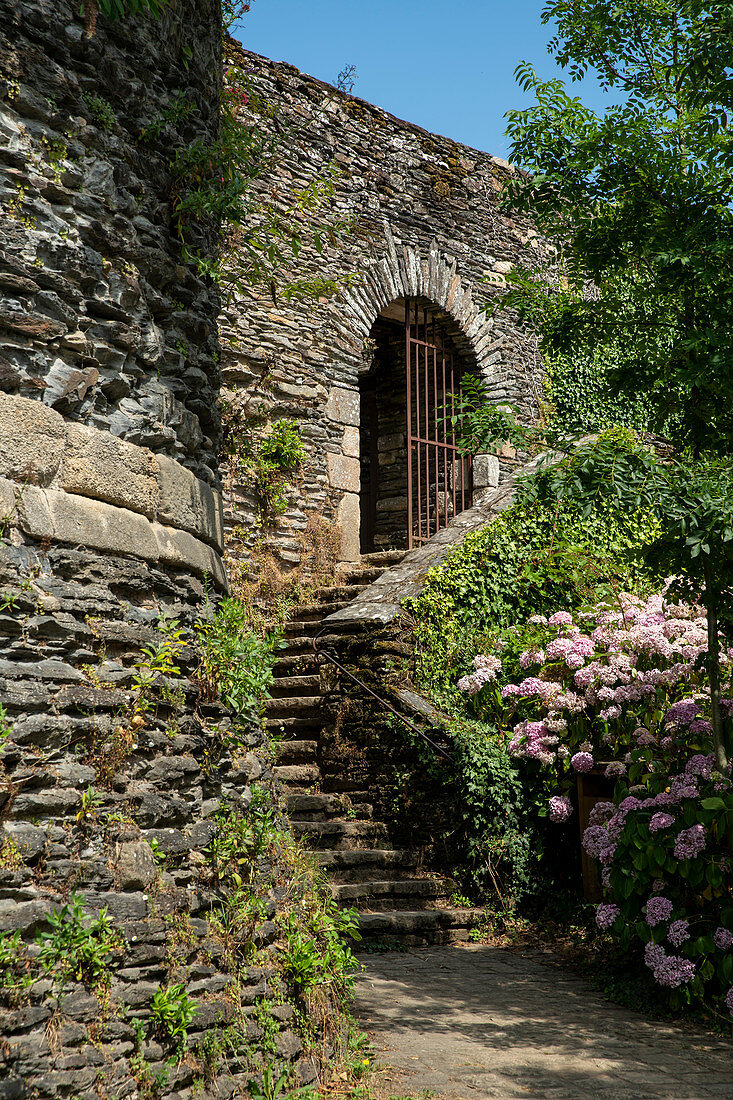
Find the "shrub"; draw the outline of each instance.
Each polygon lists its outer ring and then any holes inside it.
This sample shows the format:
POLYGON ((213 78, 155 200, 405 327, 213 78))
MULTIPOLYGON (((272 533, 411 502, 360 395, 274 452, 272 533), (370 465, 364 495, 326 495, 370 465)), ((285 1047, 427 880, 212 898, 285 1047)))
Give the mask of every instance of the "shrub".
POLYGON ((224 705, 246 716, 257 717, 271 681, 275 650, 280 644, 280 635, 274 632, 261 637, 248 627, 248 611, 241 601, 224 597, 211 617, 197 624, 197 642, 200 658, 198 678, 207 699, 219 697, 224 705))
POLYGON ((52 975, 62 983, 69 978, 93 985, 104 983, 109 979, 109 969, 110 957, 119 945, 119 936, 113 931, 110 919, 103 908, 95 919, 86 917, 83 910, 83 895, 74 893, 67 904, 49 914, 48 919, 51 931, 39 933, 36 940, 39 947, 38 960, 46 973, 52 975))

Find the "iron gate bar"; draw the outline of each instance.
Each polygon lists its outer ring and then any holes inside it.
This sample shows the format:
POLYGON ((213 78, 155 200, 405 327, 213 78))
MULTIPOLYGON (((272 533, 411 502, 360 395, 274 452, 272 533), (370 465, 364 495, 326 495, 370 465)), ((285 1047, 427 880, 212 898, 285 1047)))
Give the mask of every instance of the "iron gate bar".
POLYGON ((459 454, 453 425, 456 385, 461 390, 460 370, 451 347, 434 311, 420 305, 417 299, 405 298, 407 428, 408 549, 423 544, 470 504, 471 458, 459 454), (456 484, 460 476, 460 492, 456 484))

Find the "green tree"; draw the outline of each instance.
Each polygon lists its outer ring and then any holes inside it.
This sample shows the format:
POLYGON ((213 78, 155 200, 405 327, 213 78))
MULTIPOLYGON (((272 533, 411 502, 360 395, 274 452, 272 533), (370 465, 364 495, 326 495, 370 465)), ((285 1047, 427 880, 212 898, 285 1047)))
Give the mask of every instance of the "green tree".
MULTIPOLYGON (((557 28, 548 48, 574 83, 594 71, 611 104, 602 115, 593 112, 558 79, 543 81, 526 62, 516 69, 520 85, 535 96, 534 106, 507 114, 512 160, 525 171, 514 174, 506 198, 511 208, 529 215, 557 250, 544 269, 515 271, 504 303, 539 330, 543 350, 551 356, 608 356, 611 393, 626 399, 643 394, 651 428, 671 441, 674 455, 663 460, 641 447, 620 463, 612 437, 558 468, 554 490, 590 500, 610 491, 630 509, 649 508, 660 521, 659 534, 646 549, 661 569, 679 575, 678 588, 698 590, 708 613, 710 678, 716 753, 720 767, 727 759, 720 705, 719 623, 733 621, 733 568, 731 514, 733 419, 733 173, 733 142, 727 114, 732 96, 733 4, 707 0, 549 0, 541 17, 557 28)), ((501 434, 501 421, 494 417, 494 438, 501 434)))

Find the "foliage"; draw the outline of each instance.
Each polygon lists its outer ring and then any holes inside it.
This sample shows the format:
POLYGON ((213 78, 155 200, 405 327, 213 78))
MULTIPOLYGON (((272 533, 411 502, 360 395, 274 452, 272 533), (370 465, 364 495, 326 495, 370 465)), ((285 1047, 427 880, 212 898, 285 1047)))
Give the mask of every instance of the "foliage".
POLYGON ((614 393, 609 380, 613 361, 611 348, 595 353, 579 350, 563 355, 545 355, 545 389, 553 428, 565 435, 575 435, 579 433, 600 432, 615 425, 622 425, 640 432, 648 429, 650 420, 648 402, 642 390, 633 395, 614 393))
POLYGON ((714 741, 719 767, 724 768, 728 762, 720 706, 719 624, 729 627, 733 620, 731 596, 733 578, 733 461, 708 454, 696 460, 688 456, 660 458, 654 451, 631 439, 620 446, 618 436, 611 434, 581 448, 563 462, 548 466, 542 479, 526 484, 526 501, 571 499, 588 514, 602 501, 613 500, 619 507, 634 512, 642 508, 656 519, 653 529, 646 531, 641 548, 650 573, 659 581, 670 575, 669 596, 690 600, 700 599, 706 608, 708 637, 705 659, 708 673, 714 741))
POLYGON ((690 730, 701 723, 690 717, 695 705, 686 713, 680 708, 666 714, 665 736, 676 743, 672 752, 660 750, 660 744, 638 744, 630 755, 628 779, 619 779, 612 802, 596 806, 594 823, 584 832, 584 845, 591 856, 600 859, 604 884, 611 901, 597 906, 596 923, 616 937, 625 949, 641 953, 657 984, 668 991, 673 1008, 700 999, 715 1011, 723 1008, 733 1015, 733 880, 730 845, 733 817, 733 789, 729 777, 715 770, 715 756, 694 751, 697 742, 706 740, 690 730))
POLYGON ((287 505, 285 491, 304 462, 306 455, 297 422, 291 419, 278 419, 269 424, 264 434, 257 430, 259 420, 248 416, 237 404, 221 400, 224 435, 224 447, 232 474, 243 480, 255 495, 262 520, 268 519, 283 512, 287 505))
POLYGON ((175 1042, 179 1049, 185 1044, 189 1027, 198 1009, 196 1004, 188 996, 182 983, 172 983, 166 986, 161 985, 152 998, 150 1009, 152 1021, 157 1028, 175 1042))
MULTIPOLYGON (((465 672, 486 638, 498 629, 529 618, 534 613, 547 613, 559 606, 575 607, 618 583, 639 591, 647 584, 644 564, 631 556, 634 548, 653 524, 646 516, 634 514, 617 507, 614 500, 602 498, 586 515, 571 497, 553 502, 551 493, 538 490, 534 500, 520 499, 485 527, 467 537, 460 547, 449 553, 440 568, 430 570, 422 593, 406 606, 415 619, 418 679, 436 691, 443 692, 453 684, 456 670, 465 672)), ((548 475, 545 471, 535 480, 543 484, 548 475)))
POLYGON ((614 101, 601 118, 570 96, 560 80, 541 81, 528 64, 517 69, 521 88, 536 95, 535 106, 507 114, 512 160, 528 171, 512 177, 508 194, 513 209, 529 214, 555 245, 562 278, 536 278, 529 272, 519 272, 508 300, 541 328, 544 348, 563 353, 610 348, 623 351, 611 368, 614 391, 645 396, 653 429, 663 432, 671 410, 676 418, 675 438, 681 443, 724 454, 733 435, 729 396, 733 379, 733 340, 728 322, 731 305, 733 246, 730 167, 733 146, 718 79, 725 71, 699 65, 699 36, 713 26, 731 48, 731 28, 723 5, 699 0, 620 0, 611 8, 597 0, 550 0, 542 16, 558 28, 549 48, 574 81, 594 69, 603 88, 614 101))
POLYGON ((306 244, 322 255, 325 237, 312 224, 312 216, 318 211, 331 245, 350 230, 351 223, 323 210, 332 202, 338 172, 334 164, 291 195, 287 205, 279 197, 267 197, 257 183, 271 172, 285 128, 279 121, 268 130, 261 125, 261 118, 270 119, 273 108, 262 102, 242 64, 243 59, 231 42, 225 44, 227 59, 221 104, 221 121, 217 135, 179 143, 171 163, 173 217, 184 246, 184 255, 204 273, 216 281, 228 295, 248 293, 254 285, 266 285, 275 301, 279 293, 285 299, 334 294, 341 286, 325 274, 306 280, 281 279, 279 274, 306 244), (201 228, 219 235, 220 255, 216 261, 205 258, 197 243, 201 228))
POLYGON ((278 1072, 272 1062, 267 1062, 262 1072, 261 1081, 252 1078, 247 1085, 252 1100, 294 1100, 298 1097, 302 1100, 315 1099, 316 1094, 312 1088, 308 1087, 290 1088, 291 1075, 290 1069, 284 1069, 278 1072))
POLYGON ((92 985, 107 984, 110 976, 110 957, 119 946, 119 935, 113 931, 111 920, 103 908, 95 918, 86 918, 83 908, 83 895, 73 892, 68 903, 50 913, 47 919, 52 930, 38 934, 36 941, 39 948, 38 961, 46 973, 52 975, 62 983, 69 978, 92 985))
POLYGON ((227 805, 215 815, 216 832, 207 850, 207 855, 219 881, 235 888, 252 883, 258 872, 259 863, 278 836, 278 831, 275 809, 268 792, 260 788, 254 788, 251 793, 251 800, 246 812, 227 805))
POLYGON ((99 13, 114 22, 127 16, 148 15, 158 18, 168 4, 169 0, 83 0, 82 6, 85 22, 85 26, 88 37, 93 37, 96 32, 97 21, 99 13))
POLYGON ((494 895, 504 910, 510 910, 537 886, 537 873, 543 847, 542 839, 531 816, 531 792, 523 782, 514 763, 507 757, 502 745, 479 726, 466 724, 452 740, 456 779, 454 784, 456 821, 461 836, 460 847, 463 880, 472 893, 482 896, 494 895))
POLYGON ((14 1004, 22 1003, 35 980, 32 962, 28 954, 27 948, 21 939, 20 931, 12 933, 6 932, 0 933, 0 996, 14 1004))
POLYGON ((200 656, 200 663, 197 675, 205 697, 209 699, 219 697, 225 705, 241 715, 257 715, 271 681, 275 650, 280 640, 279 635, 273 634, 261 637, 248 628, 248 611, 241 602, 232 598, 223 598, 214 613, 196 625, 197 645, 200 656))
POLYGON ((329 985, 342 998, 351 993, 353 986, 352 971, 358 968, 345 937, 358 940, 358 912, 350 909, 340 909, 332 898, 324 898, 319 906, 307 909, 302 913, 293 910, 284 922, 286 943, 282 959, 283 972, 298 998, 315 986, 329 985))

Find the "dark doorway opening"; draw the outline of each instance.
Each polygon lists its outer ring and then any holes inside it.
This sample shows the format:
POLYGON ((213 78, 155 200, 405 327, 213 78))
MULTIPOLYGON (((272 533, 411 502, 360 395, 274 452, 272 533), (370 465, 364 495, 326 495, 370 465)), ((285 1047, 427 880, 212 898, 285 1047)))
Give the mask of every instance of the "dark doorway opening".
POLYGON ((366 553, 393 548, 408 549, 422 544, 472 503, 472 476, 470 458, 458 454, 452 417, 456 410, 455 395, 460 393, 462 368, 459 355, 450 337, 449 324, 440 310, 423 300, 398 300, 377 319, 371 333, 371 361, 360 381, 361 415, 360 448, 361 470, 361 552, 366 553))

